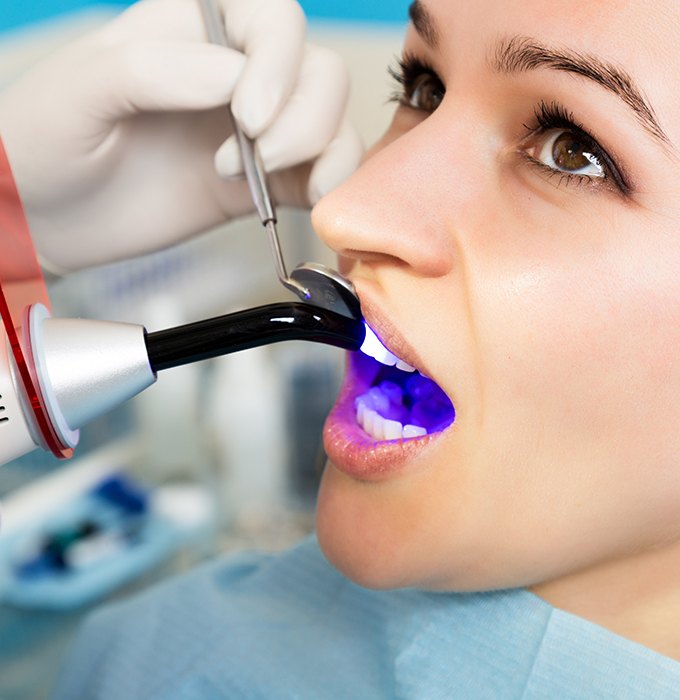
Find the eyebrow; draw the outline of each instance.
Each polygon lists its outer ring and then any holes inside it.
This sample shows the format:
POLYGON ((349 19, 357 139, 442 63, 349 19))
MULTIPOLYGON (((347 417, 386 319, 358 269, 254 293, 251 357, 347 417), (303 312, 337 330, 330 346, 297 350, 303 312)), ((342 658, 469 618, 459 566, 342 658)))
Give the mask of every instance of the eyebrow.
POLYGON ((632 109, 641 125, 653 136, 666 144, 670 144, 670 140, 661 127, 652 108, 647 102, 629 74, 615 65, 590 54, 580 54, 568 49, 559 49, 548 47, 528 37, 515 36, 501 41, 497 47, 492 65, 496 71, 503 73, 521 72, 544 67, 578 75, 595 82, 616 95, 632 109))
POLYGON ((439 35, 431 16, 420 0, 415 0, 409 5, 408 15, 415 28, 418 33, 432 49, 436 49, 438 45, 439 35))
MULTIPOLYGON (((549 47, 529 37, 514 36, 509 38, 501 39, 497 46, 491 62, 492 67, 496 72, 508 74, 527 71, 545 67, 550 69, 578 75, 594 82, 618 96, 635 114, 638 121, 649 134, 666 145, 671 145, 671 141, 660 125, 653 109, 636 86, 632 77, 623 69, 592 54, 580 54, 569 49, 549 47)), ((409 16, 417 32, 432 49, 437 49, 439 38, 437 28, 430 13, 420 0, 414 0, 409 9, 409 16)))

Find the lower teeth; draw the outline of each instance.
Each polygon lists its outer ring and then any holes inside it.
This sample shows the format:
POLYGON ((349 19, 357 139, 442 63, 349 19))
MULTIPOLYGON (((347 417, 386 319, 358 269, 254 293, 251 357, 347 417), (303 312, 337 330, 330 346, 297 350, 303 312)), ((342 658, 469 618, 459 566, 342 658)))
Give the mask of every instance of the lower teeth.
POLYGON ((403 425, 400 421, 389 419, 383 417, 373 409, 367 408, 362 396, 356 402, 357 412, 356 416, 357 422, 364 430, 368 434, 373 438, 377 440, 393 440, 413 438, 427 435, 427 430, 423 427, 410 424, 403 425))
POLYGON ((406 392, 394 381, 384 381, 356 399, 356 421, 368 435, 377 440, 394 440, 420 437, 442 429, 452 422, 455 414, 449 400, 434 383, 421 377, 406 383, 406 392))

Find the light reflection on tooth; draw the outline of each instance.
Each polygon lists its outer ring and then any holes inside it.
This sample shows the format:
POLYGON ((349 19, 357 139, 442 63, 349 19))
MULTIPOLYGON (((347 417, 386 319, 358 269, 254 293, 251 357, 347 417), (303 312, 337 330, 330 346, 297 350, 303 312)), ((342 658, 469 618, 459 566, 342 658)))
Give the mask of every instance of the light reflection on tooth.
POLYGON ((400 359, 398 359, 396 363, 396 367, 401 370, 403 371, 410 372, 414 372, 415 368, 404 361, 400 359))
POLYGON ((383 418, 376 410, 369 408, 363 397, 359 397, 356 402, 356 418, 357 422, 369 436, 376 440, 394 440, 415 438, 427 435, 427 430, 423 427, 411 424, 403 425, 400 421, 383 418))
POLYGON ((399 421, 384 419, 384 439, 389 440, 394 440, 402 438, 403 425, 399 421))
POLYGON ((427 435, 427 431, 424 427, 408 424, 403 427, 403 436, 405 439, 419 437, 427 435))
POLYGON ((377 440, 384 440, 385 438, 384 429, 385 419, 377 413, 373 424, 372 437, 377 440))
POLYGON ((366 409, 364 416, 363 428, 368 434, 373 435, 375 422, 378 417, 377 412, 371 409, 366 409))
POLYGON ((389 351, 383 347, 378 351, 374 357, 378 362, 387 366, 393 366, 398 362, 398 358, 389 351))
MULTIPOLYGON (((364 324, 366 328, 366 334, 365 339, 360 349, 361 352, 372 357, 382 364, 389 366, 393 366, 401 361, 383 345, 374 332, 367 324, 364 324)), ((411 367, 405 363, 401 363, 405 365, 405 371, 414 371, 411 367)))
POLYGON ((378 387, 371 388, 367 394, 368 400, 368 405, 375 410, 381 415, 387 413, 390 403, 389 397, 378 387))
POLYGON ((356 417, 357 423, 363 427, 365 413, 366 411, 366 404, 362 397, 356 400, 356 404, 357 412, 356 417))
POLYGON ((401 387, 394 382, 388 381, 384 381, 379 384, 378 389, 381 394, 386 398, 388 404, 401 405, 403 400, 403 391, 401 387))
POLYGON ((377 353, 381 351, 384 347, 371 328, 365 323, 366 333, 364 341, 360 349, 360 351, 372 357, 375 357, 377 353))

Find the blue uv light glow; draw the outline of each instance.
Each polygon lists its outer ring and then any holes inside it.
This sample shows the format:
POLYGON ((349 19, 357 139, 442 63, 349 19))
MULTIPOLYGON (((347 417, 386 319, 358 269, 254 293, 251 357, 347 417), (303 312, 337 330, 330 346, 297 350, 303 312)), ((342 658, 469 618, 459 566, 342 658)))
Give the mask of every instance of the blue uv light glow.
MULTIPOLYGON (((389 357, 395 357, 383 344, 365 320, 366 337, 359 351, 367 358, 361 360, 357 366, 358 371, 365 376, 373 377, 373 391, 378 390, 384 395, 378 413, 384 418, 398 421, 405 425, 410 424, 424 427, 430 433, 443 430, 455 421, 456 412, 452 402, 436 382, 422 375, 418 371, 408 372, 380 361, 389 357), (401 388, 394 392, 394 384, 401 388), (376 363, 381 367, 376 373, 376 363)), ((368 408, 379 409, 370 402, 373 401, 362 397, 369 402, 368 408)))

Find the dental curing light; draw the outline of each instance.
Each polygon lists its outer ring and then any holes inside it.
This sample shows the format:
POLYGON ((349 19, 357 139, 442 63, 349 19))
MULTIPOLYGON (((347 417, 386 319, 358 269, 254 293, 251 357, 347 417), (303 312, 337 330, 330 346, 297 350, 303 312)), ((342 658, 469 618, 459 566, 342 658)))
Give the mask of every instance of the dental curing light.
POLYGON ((349 350, 358 350, 364 341, 365 329, 363 321, 299 302, 271 304, 151 333, 140 325, 84 319, 52 318, 44 303, 32 304, 23 317, 27 325, 26 343, 18 345, 27 375, 22 372, 11 342, 2 344, 0 355, 0 465, 39 446, 52 451, 57 457, 69 457, 79 440, 79 428, 155 383, 159 371, 263 345, 290 340, 303 340, 327 344, 349 350))
POLYGON ((331 308, 298 302, 271 304, 148 334, 142 325, 84 319, 64 319, 51 317, 49 299, 23 210, 4 149, 0 140, 0 314, 4 336, 0 333, 0 465, 40 447, 60 458, 71 457, 79 439, 79 428, 94 418, 110 410, 153 384, 161 370, 258 346, 289 340, 304 340, 332 345, 349 350, 358 350, 367 332, 357 303, 339 313, 331 308))

